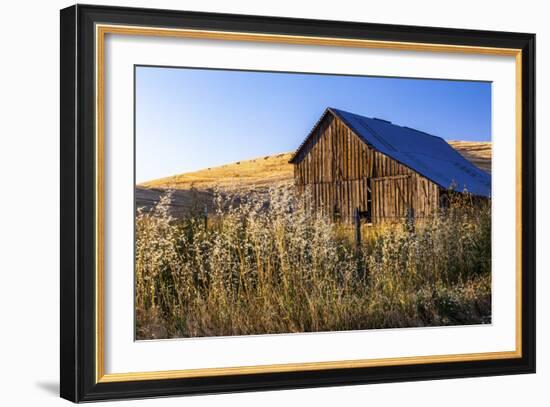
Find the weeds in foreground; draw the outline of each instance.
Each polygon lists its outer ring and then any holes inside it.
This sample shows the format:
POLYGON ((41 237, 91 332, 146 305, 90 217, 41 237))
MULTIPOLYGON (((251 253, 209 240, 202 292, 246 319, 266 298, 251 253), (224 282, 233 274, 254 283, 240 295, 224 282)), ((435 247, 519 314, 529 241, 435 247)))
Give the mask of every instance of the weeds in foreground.
POLYGON ((325 217, 311 212, 286 188, 269 191, 268 196, 230 197, 217 195, 215 215, 206 224, 200 214, 178 221, 169 215, 170 193, 166 194, 150 213, 139 210, 136 215, 136 326, 138 339, 304 332, 490 323, 491 307, 491 230, 489 203, 472 203, 467 196, 455 195, 447 209, 417 223, 413 231, 404 222, 365 228, 362 246, 357 250, 351 242, 352 230, 333 224, 325 217))

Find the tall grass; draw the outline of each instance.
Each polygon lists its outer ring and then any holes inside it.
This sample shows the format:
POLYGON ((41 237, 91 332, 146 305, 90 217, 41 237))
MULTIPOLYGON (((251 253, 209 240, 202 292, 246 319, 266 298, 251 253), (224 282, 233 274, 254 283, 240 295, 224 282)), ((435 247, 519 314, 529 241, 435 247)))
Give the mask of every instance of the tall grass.
POLYGON ((207 226, 199 213, 182 220, 173 219, 169 214, 170 194, 165 195, 150 213, 139 210, 136 216, 136 325, 138 339, 303 332, 482 323, 490 322, 491 302, 491 276, 490 205, 486 202, 473 204, 467 196, 457 195, 452 198, 448 209, 416 223, 415 227, 402 223, 363 228, 362 247, 354 247, 351 230, 309 210, 286 188, 269 191, 269 196, 235 197, 216 197, 216 214, 210 218, 207 226))

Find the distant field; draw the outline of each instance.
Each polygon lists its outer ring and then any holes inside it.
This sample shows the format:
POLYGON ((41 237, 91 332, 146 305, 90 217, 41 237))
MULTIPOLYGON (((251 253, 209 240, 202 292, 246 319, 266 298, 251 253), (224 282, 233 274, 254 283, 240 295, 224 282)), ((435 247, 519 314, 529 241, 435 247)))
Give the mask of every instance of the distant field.
POLYGON ((449 141, 448 143, 452 146, 467 159, 479 168, 487 172, 491 172, 492 144, 491 142, 480 142, 458 141, 449 141))
MULTIPOLYGON (((194 206, 201 209, 206 205, 210 207, 214 188, 230 192, 260 192, 268 188, 291 184, 293 180, 293 167, 288 162, 293 153, 287 152, 228 164, 221 166, 208 168, 197 171, 175 175, 142 183, 136 187, 136 206, 149 208, 156 203, 165 190, 170 189, 174 190, 172 214, 176 216, 183 214, 194 206)), ((476 166, 488 172, 491 172, 491 165, 492 147, 490 142, 449 141, 450 145, 476 166)))
POLYGON ((253 186, 260 187, 266 187, 278 183, 291 181, 293 176, 293 171, 292 164, 287 163, 293 153, 283 153, 279 154, 241 161, 220 166, 204 169, 198 171, 180 174, 146 182, 138 185, 145 188, 182 189, 188 189, 195 188, 201 190, 217 187, 235 189, 253 186))
POLYGON ((293 170, 292 165, 288 163, 292 153, 277 154, 201 170, 172 176, 143 183, 136 187, 136 206, 148 209, 158 201, 160 196, 168 189, 175 190, 172 199, 171 212, 173 216, 180 217, 191 210, 204 210, 205 205, 212 211, 214 189, 235 193, 265 192, 270 187, 289 185, 293 180, 293 170))

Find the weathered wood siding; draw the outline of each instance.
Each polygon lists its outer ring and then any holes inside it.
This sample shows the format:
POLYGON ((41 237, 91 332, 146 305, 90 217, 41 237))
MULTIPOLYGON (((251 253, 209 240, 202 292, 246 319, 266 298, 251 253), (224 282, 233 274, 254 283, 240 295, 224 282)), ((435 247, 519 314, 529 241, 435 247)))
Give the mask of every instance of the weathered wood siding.
POLYGON ((371 186, 373 198, 372 211, 372 219, 374 224, 386 220, 396 219, 406 217, 408 209, 414 209, 414 217, 423 217, 429 215, 435 208, 439 200, 439 187, 425 178, 415 173, 407 175, 381 177, 371 179, 371 186))
POLYGON ((294 170, 295 184, 298 192, 304 194, 314 208, 340 221, 351 222, 356 207, 363 211, 370 211, 372 222, 381 222, 406 216, 407 208, 412 208, 416 216, 421 217, 431 213, 439 203, 439 188, 432 182, 387 156, 371 148, 365 143, 339 119, 329 114, 317 127, 295 160, 294 170))

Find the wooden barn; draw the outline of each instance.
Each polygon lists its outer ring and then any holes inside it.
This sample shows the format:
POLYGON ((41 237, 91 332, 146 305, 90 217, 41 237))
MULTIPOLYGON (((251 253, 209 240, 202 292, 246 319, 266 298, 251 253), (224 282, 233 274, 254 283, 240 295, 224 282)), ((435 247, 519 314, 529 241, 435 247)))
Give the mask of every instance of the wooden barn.
POLYGON ((365 117, 333 108, 327 108, 324 113, 291 158, 290 163, 294 164, 294 181, 299 193, 305 192, 313 207, 332 217, 336 221, 351 223, 359 216, 374 224, 407 216, 422 217, 429 214, 444 202, 444 197, 450 188, 460 192, 467 191, 475 196, 491 197, 491 176, 473 165, 441 138, 414 129, 393 124, 385 120, 365 117))

